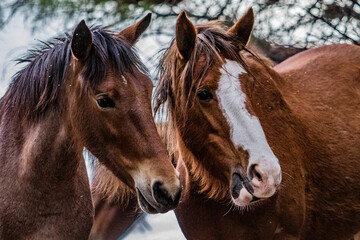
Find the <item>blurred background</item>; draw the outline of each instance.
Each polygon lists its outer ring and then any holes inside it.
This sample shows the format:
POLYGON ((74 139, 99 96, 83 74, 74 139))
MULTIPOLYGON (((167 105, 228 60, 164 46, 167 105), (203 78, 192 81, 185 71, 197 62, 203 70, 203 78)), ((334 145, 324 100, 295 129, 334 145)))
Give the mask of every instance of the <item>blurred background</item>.
MULTIPOLYGON (((17 65, 15 60, 37 45, 41 39, 45 41, 58 36, 63 36, 65 32, 71 33, 81 19, 85 19, 89 26, 94 25, 110 26, 111 30, 118 31, 136 22, 148 12, 153 12, 152 24, 135 46, 141 58, 148 68, 155 85, 157 77, 156 72, 156 66, 162 49, 168 47, 170 42, 174 35, 176 17, 184 9, 192 21, 197 23, 215 20, 220 20, 230 26, 244 14, 249 7, 253 6, 255 14, 255 24, 251 42, 252 48, 268 57, 276 64, 297 53, 309 48, 321 45, 335 43, 346 43, 360 45, 360 3, 356 0, 342 0, 338 1, 328 0, 262 0, 258 1, 242 0, 165 0, 73 0, 1 0, 0 5, 0 97, 4 94, 13 74, 20 70, 23 66, 17 65)), ((152 239, 156 240, 169 239, 184 239, 173 212, 163 215, 145 215, 131 227, 127 234, 119 239, 152 239)))

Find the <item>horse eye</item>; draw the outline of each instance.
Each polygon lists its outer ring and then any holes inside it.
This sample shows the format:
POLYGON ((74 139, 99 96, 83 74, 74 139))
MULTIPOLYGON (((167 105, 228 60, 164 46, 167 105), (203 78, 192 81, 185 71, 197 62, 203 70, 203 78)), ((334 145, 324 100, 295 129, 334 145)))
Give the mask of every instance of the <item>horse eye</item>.
POLYGON ((213 97, 212 93, 206 90, 204 90, 198 93, 198 98, 201 100, 205 101, 208 100, 206 101, 213 99, 213 97))
POLYGON ((102 108, 114 108, 115 106, 115 104, 111 98, 107 97, 102 97, 104 98, 98 99, 97 100, 98 105, 102 108))

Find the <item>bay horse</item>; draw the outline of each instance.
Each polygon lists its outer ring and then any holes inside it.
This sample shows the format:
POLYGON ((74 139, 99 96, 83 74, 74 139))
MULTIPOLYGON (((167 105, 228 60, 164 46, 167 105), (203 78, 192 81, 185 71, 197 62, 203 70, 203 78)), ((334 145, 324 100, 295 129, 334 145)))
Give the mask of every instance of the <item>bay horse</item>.
POLYGON ((169 133, 179 153, 177 168, 183 188, 179 206, 175 210, 179 223, 186 238, 191 240, 234 239, 331 239, 336 240, 349 239, 360 231, 360 183, 358 175, 360 167, 360 47, 354 45, 338 44, 316 48, 302 52, 273 67, 246 47, 253 28, 254 15, 251 8, 239 21, 228 29, 217 22, 210 22, 194 26, 183 11, 179 16, 176 25, 176 36, 160 62, 160 80, 156 93, 155 108, 158 113, 166 113, 169 121, 169 133), (160 106, 167 106, 162 112, 160 106))
POLYGON ((83 20, 75 28, 72 37, 68 36, 51 43, 46 43, 42 49, 32 51, 30 55, 20 61, 29 63, 26 67, 16 74, 6 93, 0 102, 0 239, 88 239, 93 219, 93 210, 90 188, 82 153, 84 146, 118 178, 122 180, 128 187, 136 190, 139 203, 143 210, 150 212, 165 212, 176 207, 181 191, 179 178, 167 155, 166 150, 158 134, 153 120, 151 107, 152 83, 146 74, 146 70, 133 49, 133 45, 150 23, 151 15, 149 14, 137 23, 115 34, 101 27, 88 28, 83 20))

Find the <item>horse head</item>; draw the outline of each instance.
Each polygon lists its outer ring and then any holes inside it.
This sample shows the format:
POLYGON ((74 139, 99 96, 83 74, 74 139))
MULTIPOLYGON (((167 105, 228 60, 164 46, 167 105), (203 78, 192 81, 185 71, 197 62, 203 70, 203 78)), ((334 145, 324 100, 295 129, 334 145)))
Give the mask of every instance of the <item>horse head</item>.
POLYGON ((218 199, 231 197, 236 205, 245 206, 261 198, 268 198, 274 194, 281 181, 281 172, 279 161, 270 148, 260 122, 252 109, 252 105, 244 93, 241 84, 241 78, 250 76, 245 61, 239 52, 247 50, 246 46, 251 34, 254 21, 254 12, 250 9, 243 17, 229 29, 225 29, 216 21, 194 26, 183 11, 179 16, 176 25, 176 36, 171 46, 166 53, 160 65, 161 77, 157 95, 157 107, 166 102, 170 119, 173 123, 176 134, 177 143, 185 163, 194 180, 200 184, 200 191, 207 192, 210 196, 218 199))
POLYGON ((132 189, 136 189, 141 208, 150 213, 165 212, 176 207, 179 201, 181 189, 178 174, 173 167, 158 133, 152 116, 151 99, 153 86, 151 81, 145 73, 144 68, 133 51, 132 46, 149 25, 152 16, 149 14, 140 21, 117 34, 111 34, 101 29, 90 30, 82 20, 75 29, 71 43, 71 59, 70 63, 71 71, 70 76, 67 81, 67 96, 70 106, 69 119, 78 138, 89 151, 116 176, 132 189))

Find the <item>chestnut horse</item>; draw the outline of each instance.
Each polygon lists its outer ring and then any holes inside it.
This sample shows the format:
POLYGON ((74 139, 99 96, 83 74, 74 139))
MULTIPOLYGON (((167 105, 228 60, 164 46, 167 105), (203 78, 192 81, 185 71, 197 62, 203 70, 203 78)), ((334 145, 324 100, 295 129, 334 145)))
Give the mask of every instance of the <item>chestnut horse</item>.
POLYGON ((130 188, 137 190, 139 200, 144 210, 164 212, 176 207, 180 194, 180 181, 169 159, 165 148, 158 134, 153 120, 151 106, 152 83, 145 73, 145 69, 131 47, 149 25, 151 16, 148 15, 136 24, 115 35, 97 26, 90 30, 82 20, 74 31, 73 37, 69 36, 52 43, 46 43, 44 48, 34 52, 22 61, 29 63, 23 70, 17 73, 5 95, 0 101, 0 239, 88 239, 93 219, 93 209, 88 179, 82 153, 84 146, 130 188))
POLYGON ((273 68, 246 48, 254 22, 253 12, 251 8, 235 25, 228 29, 216 22, 211 22, 195 26, 191 23, 184 13, 180 13, 176 26, 176 37, 165 54, 160 65, 161 76, 156 95, 156 109, 165 104, 170 125, 169 131, 179 151, 178 169, 183 187, 183 193, 178 207, 175 211, 180 225, 187 239, 335 239, 349 239, 360 231, 360 182, 358 176, 360 165, 360 46, 338 44, 316 48, 297 54, 273 68), (281 187, 275 191, 281 177, 276 159, 280 162, 283 177, 281 187))

